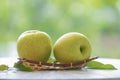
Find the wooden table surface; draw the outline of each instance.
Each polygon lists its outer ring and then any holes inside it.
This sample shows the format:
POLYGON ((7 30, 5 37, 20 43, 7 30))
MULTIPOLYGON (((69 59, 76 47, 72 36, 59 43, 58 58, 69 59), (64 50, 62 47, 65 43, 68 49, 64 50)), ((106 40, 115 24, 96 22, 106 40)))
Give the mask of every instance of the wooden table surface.
MULTIPOLYGON (((13 68, 10 69, 5 71, 0 71, 0 78, 1 80, 5 79, 9 80, 10 79, 14 80, 12 79, 35 79, 33 80, 38 79, 52 79, 50 80, 57 79, 72 79, 87 80, 120 80, 120 59, 116 59, 104 58, 100 58, 96 60, 104 63, 108 63, 107 64, 109 63, 114 65, 117 69, 118 70, 103 70, 89 69, 85 68, 81 70, 82 69, 72 70, 61 70, 63 71, 57 70, 58 71, 54 70, 40 71, 29 72, 25 72, 19 71, 13 68)), ((10 67, 14 66, 12 65, 18 60, 15 58, 0 58, 0 64, 6 64, 10 66, 10 67)))

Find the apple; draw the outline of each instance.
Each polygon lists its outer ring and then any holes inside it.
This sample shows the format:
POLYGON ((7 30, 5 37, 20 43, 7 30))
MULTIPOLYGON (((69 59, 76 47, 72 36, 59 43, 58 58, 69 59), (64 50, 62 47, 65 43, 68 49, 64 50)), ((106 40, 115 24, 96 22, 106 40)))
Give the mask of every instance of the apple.
POLYGON ((65 34, 57 40, 54 45, 54 49, 53 47, 54 51, 53 50, 54 54, 54 55, 57 61, 61 63, 74 63, 79 62, 85 60, 89 58, 91 54, 91 46, 89 41, 87 37, 84 35, 80 33, 76 32, 70 32, 65 34))
POLYGON ((52 47, 51 43, 51 39, 49 35, 46 33, 42 31, 34 30, 30 30, 23 32, 19 37, 17 41, 17 46, 18 56, 21 58, 25 58, 29 60, 36 61, 46 62, 49 58, 51 53, 52 47))

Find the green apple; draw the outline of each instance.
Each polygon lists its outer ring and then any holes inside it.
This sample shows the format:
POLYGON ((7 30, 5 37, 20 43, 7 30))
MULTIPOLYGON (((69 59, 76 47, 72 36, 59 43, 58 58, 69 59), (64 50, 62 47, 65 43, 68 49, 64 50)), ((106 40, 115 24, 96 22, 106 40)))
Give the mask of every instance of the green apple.
POLYGON ((76 32, 70 32, 63 35, 63 36, 58 39, 54 45, 54 55, 57 61, 61 62, 62 63, 74 63, 79 62, 85 60, 89 58, 91 54, 91 46, 89 42, 87 37, 84 35, 80 33, 76 32))
POLYGON ((35 30, 28 30, 30 31, 26 31, 20 35, 17 41, 17 48, 18 54, 20 58, 25 58, 29 60, 38 61, 45 62, 49 59, 51 52, 52 49, 51 40, 50 36, 46 33, 41 31, 35 30))

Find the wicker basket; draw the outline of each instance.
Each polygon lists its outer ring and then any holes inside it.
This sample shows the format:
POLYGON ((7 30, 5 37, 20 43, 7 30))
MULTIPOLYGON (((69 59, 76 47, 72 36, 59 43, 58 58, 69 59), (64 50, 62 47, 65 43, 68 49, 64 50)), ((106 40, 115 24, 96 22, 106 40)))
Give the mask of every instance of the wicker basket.
POLYGON ((88 59, 84 61, 78 62, 76 63, 64 64, 58 62, 54 63, 46 63, 34 61, 28 60, 24 58, 18 58, 19 61, 17 63, 23 64, 28 66, 34 70, 38 71, 41 70, 60 70, 73 69, 81 68, 85 67, 87 63, 93 60, 98 58, 99 57, 95 57, 88 59))

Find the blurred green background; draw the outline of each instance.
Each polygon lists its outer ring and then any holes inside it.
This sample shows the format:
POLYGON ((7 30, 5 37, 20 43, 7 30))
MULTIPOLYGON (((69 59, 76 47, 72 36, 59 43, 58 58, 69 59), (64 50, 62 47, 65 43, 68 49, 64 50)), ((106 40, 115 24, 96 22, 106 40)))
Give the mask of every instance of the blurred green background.
POLYGON ((120 0, 0 0, 0 57, 11 57, 9 56, 15 57, 17 56, 16 45, 16 41, 19 35, 23 32, 27 30, 30 30, 35 29, 47 32, 51 37, 53 41, 53 43, 61 36, 65 33, 70 32, 79 32, 85 34, 89 39, 91 43, 92 47, 92 56, 97 56, 111 58, 120 58, 120 0))

